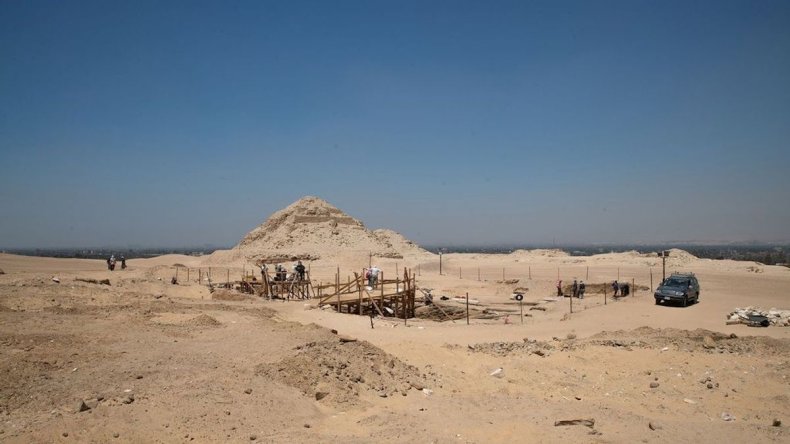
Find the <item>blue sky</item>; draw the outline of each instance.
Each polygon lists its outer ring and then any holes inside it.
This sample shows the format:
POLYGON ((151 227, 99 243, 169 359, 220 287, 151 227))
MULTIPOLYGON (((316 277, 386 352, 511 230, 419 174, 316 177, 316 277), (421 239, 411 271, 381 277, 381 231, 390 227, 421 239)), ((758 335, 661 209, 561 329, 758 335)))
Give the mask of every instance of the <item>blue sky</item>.
POLYGON ((232 245, 275 211, 304 195, 318 195, 374 228, 389 227, 422 244, 557 243, 790 240, 790 1, 553 1, 539 2, 385 1, 84 2, 0 1, 0 247, 232 245))

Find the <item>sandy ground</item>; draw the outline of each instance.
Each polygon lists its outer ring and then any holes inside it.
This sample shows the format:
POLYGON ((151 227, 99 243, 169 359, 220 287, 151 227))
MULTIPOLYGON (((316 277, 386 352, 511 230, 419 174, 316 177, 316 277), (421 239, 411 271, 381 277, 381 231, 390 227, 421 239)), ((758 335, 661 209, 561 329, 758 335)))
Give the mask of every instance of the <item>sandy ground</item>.
MULTIPOLYGON (((369 319, 315 308, 315 301, 280 302, 224 293, 210 293, 206 284, 208 265, 200 257, 172 256, 129 261, 129 270, 108 272, 103 261, 0 256, 0 363, 0 442, 591 442, 788 442, 787 426, 790 422, 790 328, 725 325, 725 316, 736 307, 790 308, 790 269, 742 262, 698 260, 680 255, 668 262, 668 271, 694 271, 702 282, 701 303, 684 308, 657 306, 646 288, 621 301, 590 292, 583 301, 565 299, 552 298, 558 274, 567 283, 575 277, 594 285, 618 278, 645 288, 660 281, 661 265, 656 259, 627 253, 582 258, 539 253, 504 255, 446 254, 439 275, 437 255, 421 254, 397 260, 376 260, 387 276, 409 267, 447 310, 463 312, 464 304, 438 298, 470 294, 474 315, 487 311, 487 318, 448 320, 376 318, 372 330, 369 319), (510 297, 516 288, 526 295, 522 308, 510 297), (591 420, 584 425, 555 425, 556 420, 591 420), (170 284, 179 263, 179 285, 170 284), (84 281, 110 279, 110 286, 84 281)), ((310 263, 312 277, 329 281, 339 266, 343 275, 367 266, 371 258, 356 256, 310 263)), ((236 279, 253 264, 224 268, 212 262, 211 281, 236 279)))

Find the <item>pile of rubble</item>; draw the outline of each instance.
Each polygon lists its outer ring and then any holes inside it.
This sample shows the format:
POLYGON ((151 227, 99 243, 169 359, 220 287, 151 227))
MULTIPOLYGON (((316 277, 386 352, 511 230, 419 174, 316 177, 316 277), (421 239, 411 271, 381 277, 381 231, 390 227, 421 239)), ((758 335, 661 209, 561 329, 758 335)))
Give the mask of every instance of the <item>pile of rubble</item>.
POLYGON ((727 316, 727 324, 738 324, 740 323, 752 326, 766 327, 771 326, 779 326, 786 327, 790 326, 790 310, 782 310, 774 308, 767 310, 751 307, 737 308, 727 316))

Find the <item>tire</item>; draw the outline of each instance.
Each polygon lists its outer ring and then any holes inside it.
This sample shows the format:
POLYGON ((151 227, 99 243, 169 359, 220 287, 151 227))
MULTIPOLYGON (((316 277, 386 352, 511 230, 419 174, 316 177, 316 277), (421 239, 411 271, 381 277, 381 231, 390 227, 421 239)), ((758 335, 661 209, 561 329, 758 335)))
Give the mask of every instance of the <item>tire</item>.
POLYGON ((655 305, 660 305, 660 301, 657 299, 655 299, 655 305))

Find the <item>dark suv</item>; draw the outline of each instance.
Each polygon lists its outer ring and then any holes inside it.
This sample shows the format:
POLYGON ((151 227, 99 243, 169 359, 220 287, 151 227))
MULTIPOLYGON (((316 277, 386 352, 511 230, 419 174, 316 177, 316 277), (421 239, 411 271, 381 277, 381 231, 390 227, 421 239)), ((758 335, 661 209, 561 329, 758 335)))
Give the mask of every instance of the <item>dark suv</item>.
POLYGON ((662 282, 656 290, 654 295, 656 304, 667 304, 671 302, 681 303, 685 307, 691 303, 695 303, 699 301, 700 286, 698 281, 693 273, 674 273, 662 282))

